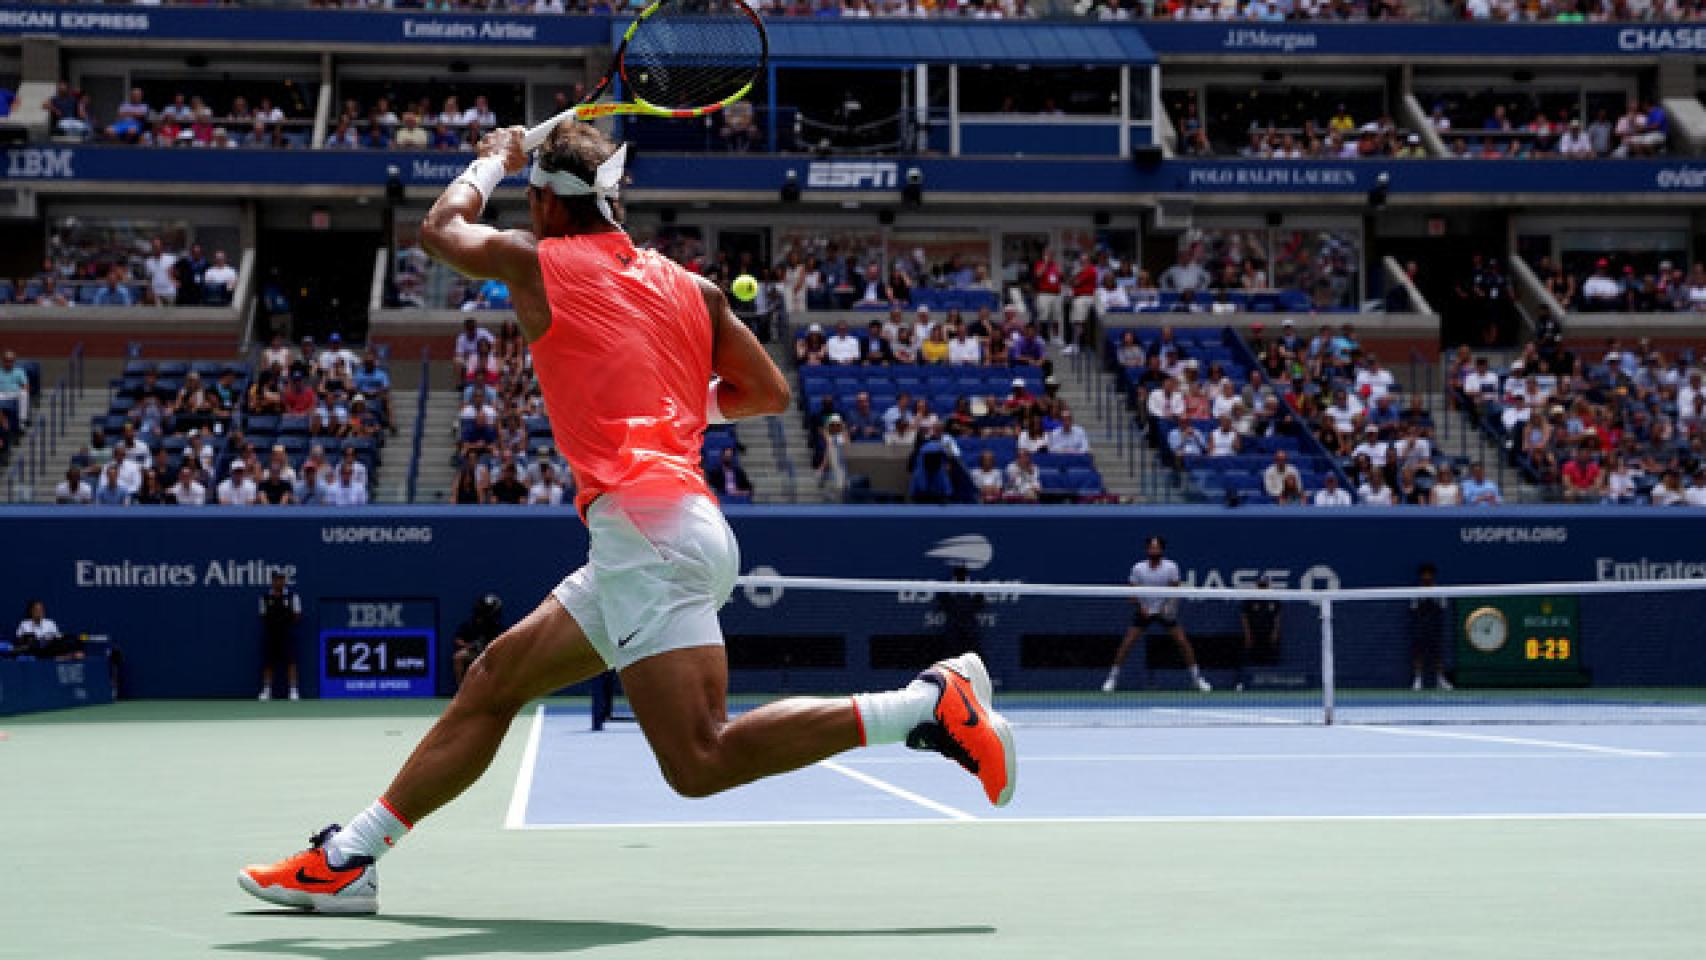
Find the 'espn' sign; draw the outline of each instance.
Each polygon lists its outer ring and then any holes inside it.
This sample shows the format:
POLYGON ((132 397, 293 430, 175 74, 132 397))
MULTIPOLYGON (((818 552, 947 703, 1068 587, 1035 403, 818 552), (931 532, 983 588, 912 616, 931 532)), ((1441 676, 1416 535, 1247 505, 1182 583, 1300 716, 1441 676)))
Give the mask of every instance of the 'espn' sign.
POLYGON ((898 186, 898 164, 891 161, 824 161, 810 163, 805 186, 815 189, 893 189, 898 186))

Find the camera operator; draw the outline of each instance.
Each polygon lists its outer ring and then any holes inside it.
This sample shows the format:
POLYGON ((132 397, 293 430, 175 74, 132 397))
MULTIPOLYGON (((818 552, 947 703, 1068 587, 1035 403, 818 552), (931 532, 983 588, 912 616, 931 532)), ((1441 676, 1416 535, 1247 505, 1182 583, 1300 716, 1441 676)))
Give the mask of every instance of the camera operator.
POLYGON ((454 639, 453 672, 458 689, 469 667, 504 630, 501 621, 502 601, 497 595, 488 593, 476 600, 469 618, 458 627, 454 639))

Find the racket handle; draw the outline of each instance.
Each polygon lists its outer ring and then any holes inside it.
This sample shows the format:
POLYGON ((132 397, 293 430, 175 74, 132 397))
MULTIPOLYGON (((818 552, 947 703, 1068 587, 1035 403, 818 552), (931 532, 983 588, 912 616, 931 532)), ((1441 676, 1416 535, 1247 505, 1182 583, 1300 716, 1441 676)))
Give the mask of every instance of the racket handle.
POLYGON ((524 133, 523 146, 524 152, 531 153, 544 143, 553 130, 561 123, 576 116, 577 107, 572 107, 529 129, 524 133))

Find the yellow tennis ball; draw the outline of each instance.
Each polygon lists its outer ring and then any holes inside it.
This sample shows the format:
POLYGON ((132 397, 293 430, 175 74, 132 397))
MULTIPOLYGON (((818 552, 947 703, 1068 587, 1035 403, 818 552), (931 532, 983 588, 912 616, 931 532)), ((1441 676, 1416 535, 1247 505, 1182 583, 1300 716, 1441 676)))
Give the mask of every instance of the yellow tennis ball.
POLYGON ((741 300, 749 301, 756 297, 759 287, 757 280, 749 274, 743 274, 735 279, 731 286, 732 293, 741 300))

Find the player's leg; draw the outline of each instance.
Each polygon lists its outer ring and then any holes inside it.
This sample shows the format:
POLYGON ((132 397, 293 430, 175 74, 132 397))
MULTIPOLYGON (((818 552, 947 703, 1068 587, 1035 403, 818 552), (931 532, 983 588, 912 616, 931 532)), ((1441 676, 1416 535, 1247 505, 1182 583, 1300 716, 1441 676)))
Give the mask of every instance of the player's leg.
POLYGON ((1213 688, 1201 674, 1193 647, 1181 624, 1175 619, 1170 625, 1169 632, 1194 685, 1199 691, 1208 692, 1213 688))
POLYGON ((719 643, 673 648, 633 663, 621 670, 624 692, 669 784, 685 797, 704 797, 772 775, 791 771, 859 746, 900 742, 945 753, 979 778, 991 803, 1004 806, 1015 788, 1016 752, 1006 720, 989 708, 989 678, 975 653, 940 662, 904 689, 847 698, 790 698, 760 707, 729 722, 726 713, 727 670, 724 649, 719 643))
POLYGON ((450 706, 418 745, 383 796, 394 813, 411 825, 459 795, 486 770, 519 709, 535 698, 602 673, 605 667, 576 621, 556 600, 547 597, 531 614, 505 632, 470 665, 450 706))
POLYGON ((1140 607, 1135 614, 1133 624, 1129 626, 1117 650, 1101 689, 1105 693, 1113 693, 1117 688, 1123 664, 1132 649, 1146 630, 1148 620, 1140 607))
POLYGON ((289 700, 300 700, 299 675, 298 664, 292 651, 287 651, 287 670, 288 692, 289 700))
POLYGON ((1413 634, 1411 641, 1411 656, 1412 676, 1411 687, 1412 691, 1419 691, 1423 689, 1424 663, 1425 642, 1419 634, 1413 634))
POLYGON ((274 679, 274 671, 269 652, 268 658, 263 665, 261 677, 262 683, 257 699, 264 701, 271 699, 274 679))
POLYGON ((465 681, 447 709, 415 749, 382 797, 341 829, 334 825, 313 836, 310 848, 270 866, 249 866, 239 872, 242 889, 267 902, 325 912, 371 913, 377 910, 376 861, 419 820, 459 795, 486 770, 519 709, 533 698, 600 673, 605 668, 580 626, 555 599, 547 598, 536 610, 497 639, 468 669, 465 681))
MULTIPOLYGON (((717 644, 671 650, 638 662, 621 671, 623 688, 667 782, 680 794, 692 797, 707 796, 753 780, 802 767, 861 745, 859 717, 850 698, 792 698, 768 704, 729 722, 726 713, 727 670, 725 649, 717 644)), ((928 708, 917 710, 921 723, 928 708)))

